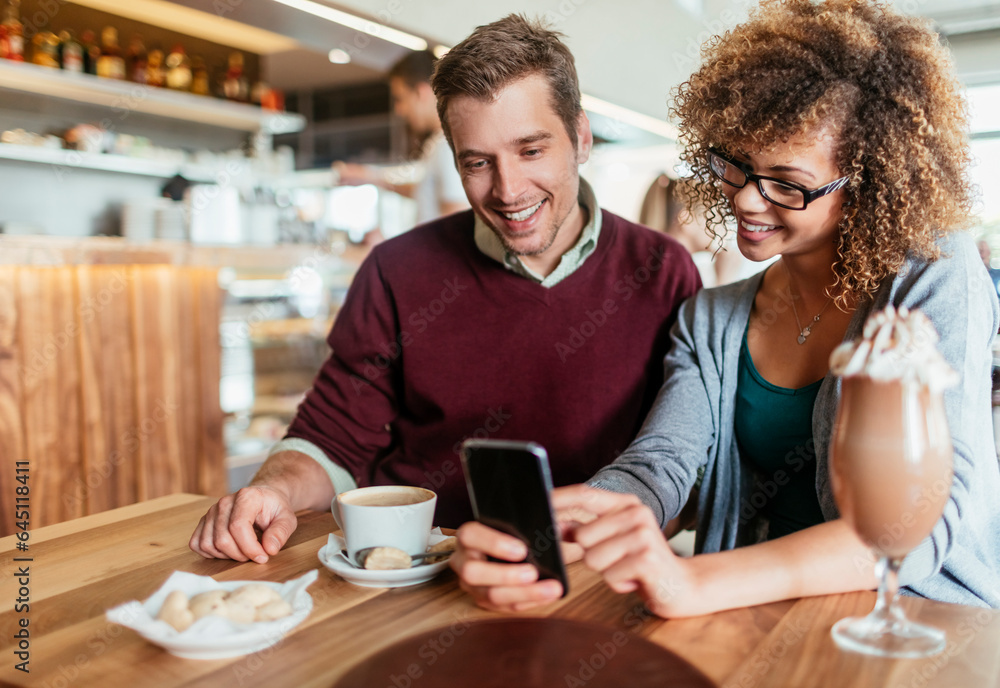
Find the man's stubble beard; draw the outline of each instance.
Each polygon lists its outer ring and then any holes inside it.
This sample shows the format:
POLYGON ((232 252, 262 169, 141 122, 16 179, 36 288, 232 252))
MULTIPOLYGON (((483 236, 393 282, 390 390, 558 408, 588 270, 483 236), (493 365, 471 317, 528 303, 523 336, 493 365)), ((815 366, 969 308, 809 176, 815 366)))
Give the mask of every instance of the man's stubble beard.
POLYGON ((520 256, 536 256, 541 254, 548 250, 554 243, 559 232, 565 224, 570 214, 572 213, 575 206, 571 205, 561 219, 554 221, 548 232, 542 247, 532 251, 521 251, 517 250, 512 246, 503 233, 488 223, 487 223, 490 228, 496 235, 507 252, 520 256))
MULTIPOLYGON (((516 250, 501 231, 488 222, 485 223, 495 234, 507 252, 514 255, 530 257, 540 255, 549 249, 554 243, 559 232, 565 224, 569 216, 573 211, 575 207, 579 206, 579 172, 575 166, 567 170, 567 174, 576 177, 577 191, 574 197, 574 203, 570 204, 562 218, 554 220, 541 247, 535 250, 526 252, 516 250)), ((551 197, 546 201, 552 203, 551 197)), ((574 159, 573 165, 577 164, 574 159)))
POLYGON ((541 247, 535 250, 529 251, 518 250, 511 244, 503 233, 491 227, 501 242, 507 252, 519 256, 536 256, 541 254, 548 250, 554 243, 562 224, 554 223, 549 229, 546 238, 541 247))

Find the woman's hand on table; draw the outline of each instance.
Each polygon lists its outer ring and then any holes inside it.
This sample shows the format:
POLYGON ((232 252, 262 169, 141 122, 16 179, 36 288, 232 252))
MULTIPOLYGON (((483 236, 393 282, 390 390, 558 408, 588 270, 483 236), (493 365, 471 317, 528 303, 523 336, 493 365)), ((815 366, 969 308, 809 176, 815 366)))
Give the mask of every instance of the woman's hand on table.
POLYGON ((282 491, 266 485, 259 485, 244 488, 222 498, 202 517, 189 542, 190 548, 204 557, 230 559, 243 562, 250 560, 263 564, 282 548, 297 526, 297 519, 287 496, 282 491), (259 541, 254 526, 262 531, 259 541))

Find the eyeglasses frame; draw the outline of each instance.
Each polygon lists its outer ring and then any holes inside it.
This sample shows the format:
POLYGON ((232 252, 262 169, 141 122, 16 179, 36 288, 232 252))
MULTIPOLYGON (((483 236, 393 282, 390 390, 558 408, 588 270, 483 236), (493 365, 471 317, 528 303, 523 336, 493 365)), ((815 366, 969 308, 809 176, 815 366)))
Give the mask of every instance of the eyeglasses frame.
POLYGON ((849 174, 816 189, 810 190, 800 185, 783 179, 767 176, 758 175, 752 172, 748 165, 735 160, 723 154, 718 149, 710 148, 706 150, 710 156, 714 156, 731 165, 742 172, 745 176, 744 184, 738 185, 718 175, 709 161, 709 169, 713 176, 724 183, 736 188, 744 188, 748 182, 754 182, 761 196, 770 203, 779 207, 791 210, 805 210, 810 203, 844 187, 850 179, 849 174), (773 181, 800 191, 803 195, 803 207, 790 206, 771 199, 765 192, 761 184, 761 180, 773 181))

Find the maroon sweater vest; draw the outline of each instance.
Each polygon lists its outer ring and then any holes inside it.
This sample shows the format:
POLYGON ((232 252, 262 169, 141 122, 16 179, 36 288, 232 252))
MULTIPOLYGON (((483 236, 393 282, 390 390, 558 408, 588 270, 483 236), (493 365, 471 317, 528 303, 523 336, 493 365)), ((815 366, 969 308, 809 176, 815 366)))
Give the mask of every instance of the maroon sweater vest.
POLYGON ((404 484, 425 486, 438 492, 437 525, 455 527, 472 517, 458 450, 463 439, 471 437, 537 441, 547 449, 555 485, 579 483, 610 462, 634 439, 662 381, 669 331, 681 302, 700 288, 700 278, 687 252, 672 239, 604 211, 598 247, 582 266, 554 287, 546 288, 513 273, 480 252, 473 241, 473 212, 467 211, 422 226, 376 247, 360 268, 328 338, 332 351, 299 409, 287 435, 311 441, 352 474, 359 485, 404 484))

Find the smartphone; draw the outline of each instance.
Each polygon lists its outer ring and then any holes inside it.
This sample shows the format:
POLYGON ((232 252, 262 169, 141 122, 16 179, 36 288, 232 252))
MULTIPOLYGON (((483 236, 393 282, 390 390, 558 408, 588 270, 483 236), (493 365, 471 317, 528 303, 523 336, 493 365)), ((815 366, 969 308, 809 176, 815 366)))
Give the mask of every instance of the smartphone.
POLYGON ((490 527, 518 538, 528 546, 527 562, 532 564, 539 570, 539 579, 555 579, 561 581, 564 597, 568 592, 569 588, 561 553, 559 532, 549 498, 552 488, 552 483, 547 454, 541 445, 531 442, 471 439, 462 443, 461 458, 475 519, 490 527))

